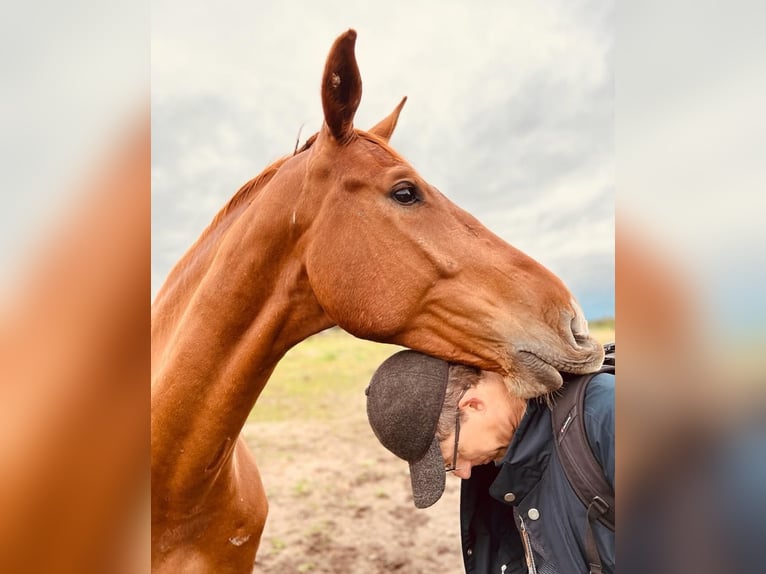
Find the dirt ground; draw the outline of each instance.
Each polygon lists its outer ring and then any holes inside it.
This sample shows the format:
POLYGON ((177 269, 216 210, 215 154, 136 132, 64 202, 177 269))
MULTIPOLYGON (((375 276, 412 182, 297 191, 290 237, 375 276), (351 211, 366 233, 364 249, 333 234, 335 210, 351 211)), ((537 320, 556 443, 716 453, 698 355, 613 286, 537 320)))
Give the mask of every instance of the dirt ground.
POLYGON ((269 515, 253 571, 261 573, 415 573, 436 572, 455 574, 463 572, 459 538, 458 500, 460 479, 449 476, 444 496, 430 509, 417 510, 412 502, 407 465, 392 455, 379 444, 368 425, 363 396, 349 404, 344 418, 330 422, 250 422, 243 428, 248 443, 255 454, 270 503, 269 515))

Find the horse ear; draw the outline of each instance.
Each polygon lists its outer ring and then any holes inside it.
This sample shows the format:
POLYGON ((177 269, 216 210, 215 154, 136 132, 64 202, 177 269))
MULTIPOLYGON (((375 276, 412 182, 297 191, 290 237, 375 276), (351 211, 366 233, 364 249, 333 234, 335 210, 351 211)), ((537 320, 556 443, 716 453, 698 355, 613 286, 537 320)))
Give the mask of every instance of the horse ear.
POLYGON ((354 136, 353 119, 361 99, 362 87, 362 82, 355 56, 354 49, 357 34, 355 30, 350 29, 335 40, 328 56, 323 75, 321 91, 325 122, 335 140, 344 144, 354 136))
POLYGON ((387 142, 389 141, 397 124, 400 113, 407 99, 406 95, 392 112, 386 117, 370 129, 369 132, 382 138, 387 142))

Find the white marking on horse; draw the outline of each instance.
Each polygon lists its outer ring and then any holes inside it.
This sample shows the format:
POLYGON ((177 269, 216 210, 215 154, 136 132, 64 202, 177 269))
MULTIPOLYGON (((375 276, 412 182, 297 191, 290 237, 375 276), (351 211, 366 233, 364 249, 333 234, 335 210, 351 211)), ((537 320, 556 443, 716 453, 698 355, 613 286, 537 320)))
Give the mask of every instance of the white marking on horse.
POLYGON ((240 536, 235 536, 231 537, 228 539, 230 543, 236 546, 240 546, 249 540, 249 539, 251 535, 247 534, 248 535, 240 536))

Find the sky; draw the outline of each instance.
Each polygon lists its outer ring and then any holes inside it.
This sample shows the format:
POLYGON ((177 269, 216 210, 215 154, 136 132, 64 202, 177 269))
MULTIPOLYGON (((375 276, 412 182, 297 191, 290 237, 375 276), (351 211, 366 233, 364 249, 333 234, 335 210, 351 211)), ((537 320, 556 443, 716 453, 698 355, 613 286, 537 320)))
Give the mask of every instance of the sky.
POLYGON ((389 113, 405 94, 408 98, 391 144, 432 184, 508 242, 541 262, 564 280, 591 320, 614 315, 614 69, 614 6, 612 2, 356 2, 334 0, 322 2, 238 2, 156 1, 152 3, 151 62, 152 131, 152 298, 170 270, 236 190, 275 159, 292 152, 300 130, 302 141, 321 127, 322 115, 319 87, 325 59, 333 40, 349 27, 357 30, 356 53, 363 81, 363 96, 354 124, 365 130, 389 113))

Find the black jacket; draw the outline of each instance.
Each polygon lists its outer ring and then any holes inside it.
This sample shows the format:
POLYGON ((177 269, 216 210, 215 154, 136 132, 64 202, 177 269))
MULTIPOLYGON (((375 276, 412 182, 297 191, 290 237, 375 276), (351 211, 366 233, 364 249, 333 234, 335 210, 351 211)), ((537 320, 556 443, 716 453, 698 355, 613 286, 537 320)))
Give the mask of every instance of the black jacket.
MULTIPOLYGON (((543 401, 531 400, 501 464, 492 463, 473 468, 470 479, 461 481, 461 529, 464 563, 468 574, 511 574, 531 572, 542 574, 588 574, 584 548, 586 509, 570 486, 559 461, 553 442, 550 410, 543 401), (524 553, 527 547, 531 549, 531 556, 524 553)), ((592 379, 586 391, 584 420, 589 441, 609 483, 614 487, 614 375, 600 374, 592 379)), ((605 574, 614 573, 614 533, 597 522, 594 531, 605 574)))

